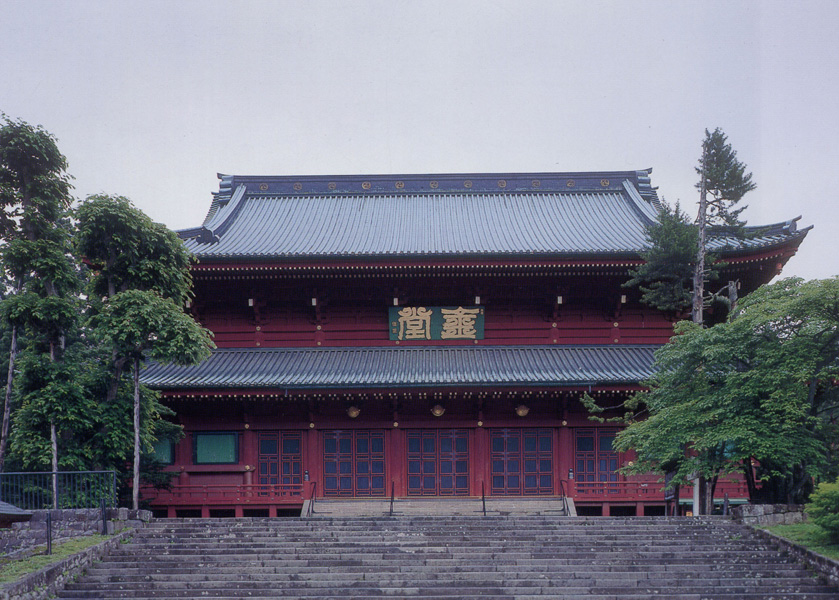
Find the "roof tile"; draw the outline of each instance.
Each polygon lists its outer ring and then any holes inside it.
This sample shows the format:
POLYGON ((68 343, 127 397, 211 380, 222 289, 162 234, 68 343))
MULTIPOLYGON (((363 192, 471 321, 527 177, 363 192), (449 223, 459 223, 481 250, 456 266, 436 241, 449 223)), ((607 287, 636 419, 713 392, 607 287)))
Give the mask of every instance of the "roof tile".
POLYGON ((416 387, 435 385, 548 385, 555 386, 636 383, 652 375, 654 345, 622 346, 405 347, 339 348, 237 348, 216 350, 210 358, 197 366, 188 367, 151 363, 141 376, 144 384, 157 389, 236 388, 289 388, 416 387))

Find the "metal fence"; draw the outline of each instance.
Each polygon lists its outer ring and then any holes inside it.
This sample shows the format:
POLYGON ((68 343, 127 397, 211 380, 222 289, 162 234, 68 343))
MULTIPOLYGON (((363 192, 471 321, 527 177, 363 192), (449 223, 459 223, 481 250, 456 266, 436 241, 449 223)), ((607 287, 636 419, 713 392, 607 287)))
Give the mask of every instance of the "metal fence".
POLYGON ((100 508, 103 501, 107 507, 115 507, 117 503, 117 484, 115 471, 71 471, 69 472, 22 472, 0 473, 0 501, 6 502, 24 510, 100 508))

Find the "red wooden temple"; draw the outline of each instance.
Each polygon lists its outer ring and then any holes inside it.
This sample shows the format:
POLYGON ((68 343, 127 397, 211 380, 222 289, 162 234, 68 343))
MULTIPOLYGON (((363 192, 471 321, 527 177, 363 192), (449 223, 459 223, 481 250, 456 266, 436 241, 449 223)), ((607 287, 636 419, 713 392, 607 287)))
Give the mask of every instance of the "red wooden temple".
MULTIPOLYGON (((223 176, 203 225, 179 233, 195 256, 193 315, 214 333, 218 349, 199 367, 149 366, 142 378, 174 409, 186 435, 178 443, 160 442, 156 450, 174 476, 170 490, 144 489, 144 500, 161 516, 272 516, 298 509, 307 497, 571 496, 582 514, 662 514, 664 506, 663 486, 656 476, 627 478, 618 469, 633 457, 612 450, 615 425, 592 422, 579 401, 583 393, 616 405, 650 374, 654 350, 670 338, 674 317, 641 305, 638 291, 621 287, 647 243, 643 229, 657 217, 658 199, 647 170, 623 172, 304 177, 223 176)), ((776 276, 807 234, 792 221, 752 229, 744 240, 714 229, 708 246, 727 262, 720 282, 737 281, 743 295, 776 276)), ((734 501, 745 498, 743 486, 735 480, 717 487, 734 501)))

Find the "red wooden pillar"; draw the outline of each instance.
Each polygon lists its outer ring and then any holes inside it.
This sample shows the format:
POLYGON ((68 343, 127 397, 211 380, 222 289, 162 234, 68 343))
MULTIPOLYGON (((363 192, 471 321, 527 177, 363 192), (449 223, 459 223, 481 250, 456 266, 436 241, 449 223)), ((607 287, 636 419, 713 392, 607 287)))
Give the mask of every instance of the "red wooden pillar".
POLYGON ((487 495, 489 495, 490 484, 489 446, 488 433, 483 426, 479 426, 474 429, 474 446, 469 458, 470 462, 470 470, 473 474, 473 480, 471 488, 470 495, 480 497, 482 493, 482 483, 484 483, 487 495))
POLYGON ((390 497, 392 481, 396 497, 403 497, 407 496, 407 479, 405 471, 406 467, 407 445, 407 433, 400 427, 391 427, 390 431, 386 433, 386 465, 385 469, 388 479, 386 487, 386 495, 390 497))
POLYGON ((317 482, 315 490, 316 497, 323 497, 323 486, 321 453, 318 436, 318 431, 314 428, 308 428, 303 434, 303 466, 304 472, 308 472, 310 482, 317 482))
POLYGON ((563 425, 557 429, 557 458, 556 462, 557 468, 556 476, 558 493, 562 493, 562 489, 558 484, 559 481, 565 481, 565 492, 570 496, 574 496, 574 480, 569 478, 570 473, 574 470, 574 461, 575 463, 572 430, 567 425, 563 425))

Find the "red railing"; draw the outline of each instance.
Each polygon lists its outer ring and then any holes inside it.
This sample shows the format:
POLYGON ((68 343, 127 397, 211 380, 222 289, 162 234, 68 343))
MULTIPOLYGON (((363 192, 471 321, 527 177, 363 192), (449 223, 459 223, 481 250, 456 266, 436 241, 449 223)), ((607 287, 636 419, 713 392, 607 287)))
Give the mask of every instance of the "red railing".
POLYGON ((663 485, 656 482, 619 481, 617 482, 589 482, 571 481, 570 492, 572 497, 589 500, 634 500, 639 499, 664 500, 664 494, 662 490, 663 485))
MULTIPOLYGON (((663 483, 655 481, 584 482, 572 480, 570 484, 569 494, 576 499, 593 501, 594 500, 607 501, 611 500, 664 501, 663 483)), ((730 498, 748 498, 748 490, 744 481, 727 481, 719 481, 715 491, 715 498, 720 499, 727 493, 730 498)), ((681 486, 680 493, 680 498, 691 498, 693 493, 692 486, 681 486)))
POLYGON ((223 484, 185 485, 173 484, 169 490, 148 488, 143 490, 143 498, 153 504, 221 504, 225 505, 238 504, 300 504, 307 495, 303 495, 308 484, 223 484))

